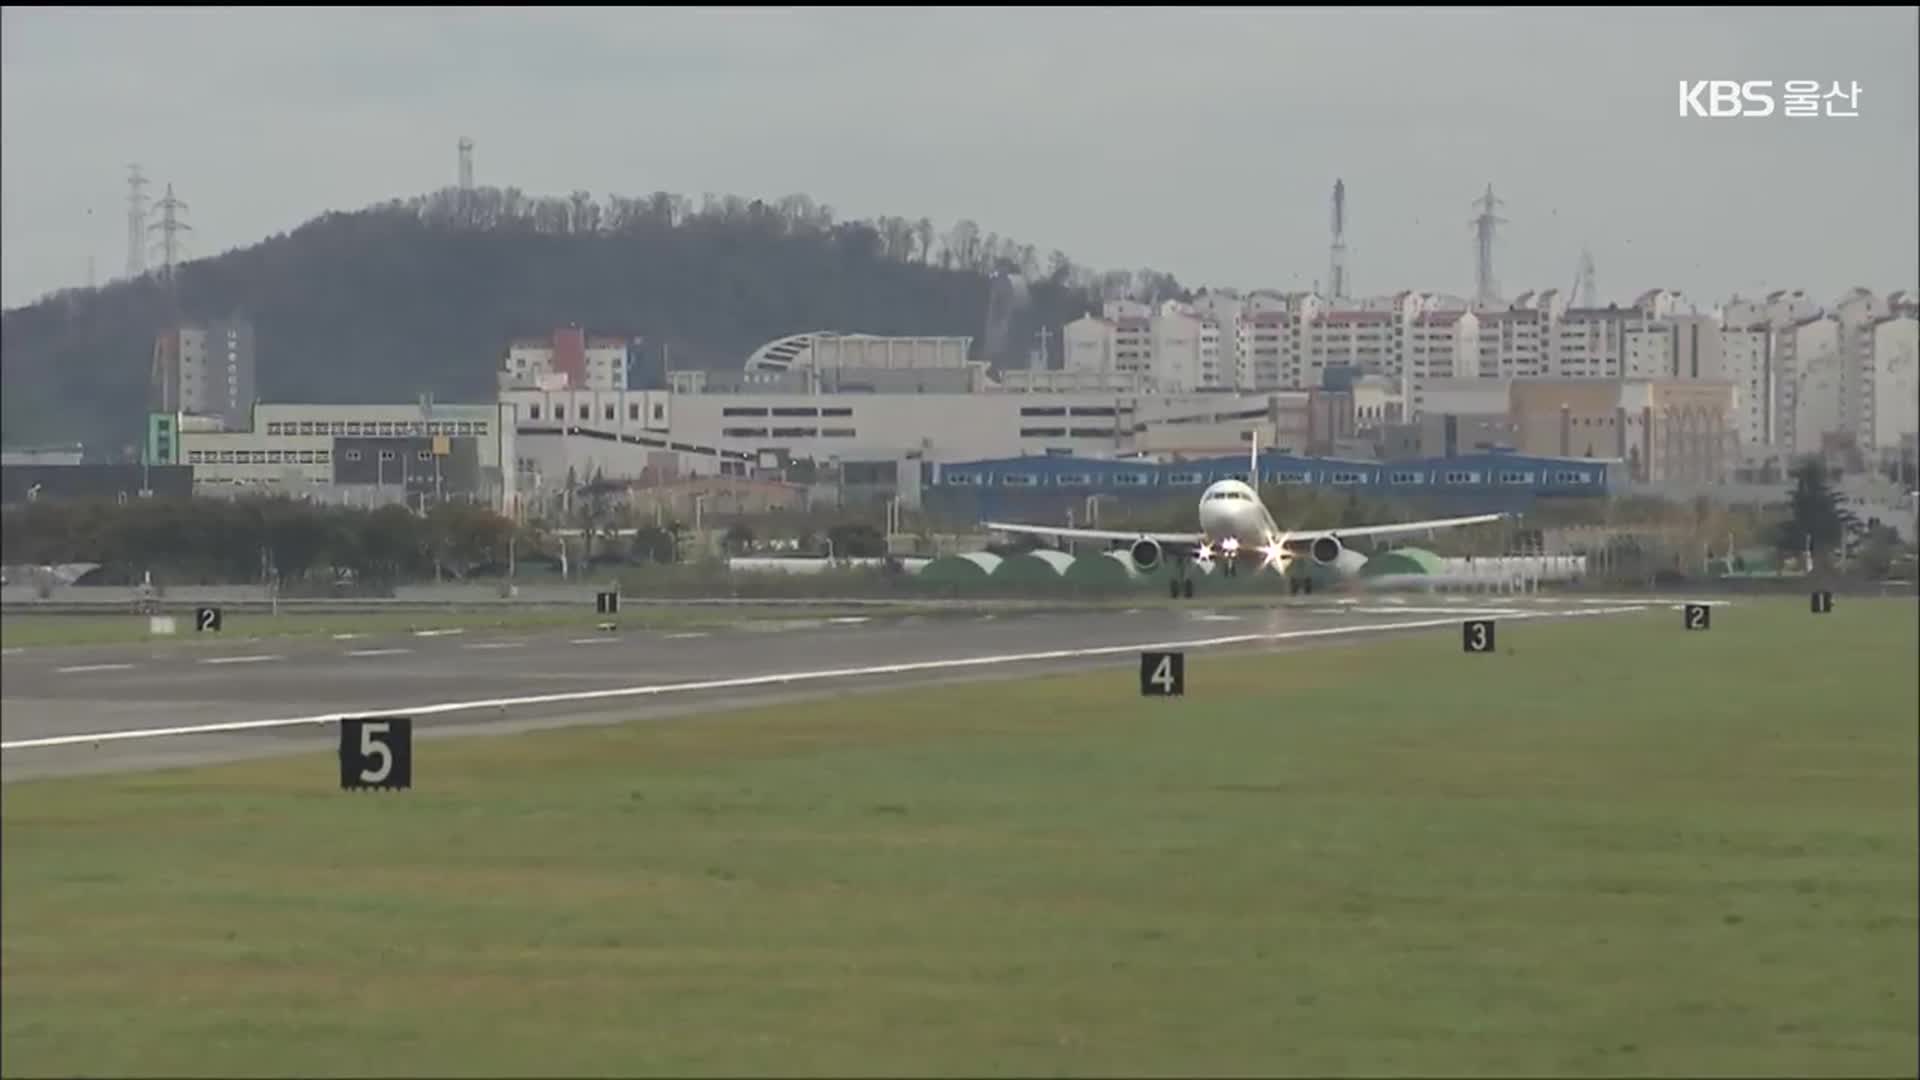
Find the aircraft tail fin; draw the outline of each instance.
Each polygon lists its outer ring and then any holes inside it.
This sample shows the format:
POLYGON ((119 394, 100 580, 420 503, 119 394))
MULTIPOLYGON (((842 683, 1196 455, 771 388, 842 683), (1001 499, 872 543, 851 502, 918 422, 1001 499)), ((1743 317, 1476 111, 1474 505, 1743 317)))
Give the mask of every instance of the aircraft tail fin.
POLYGON ((1258 459, 1258 430, 1251 431, 1249 485, 1257 491, 1259 484, 1258 459))

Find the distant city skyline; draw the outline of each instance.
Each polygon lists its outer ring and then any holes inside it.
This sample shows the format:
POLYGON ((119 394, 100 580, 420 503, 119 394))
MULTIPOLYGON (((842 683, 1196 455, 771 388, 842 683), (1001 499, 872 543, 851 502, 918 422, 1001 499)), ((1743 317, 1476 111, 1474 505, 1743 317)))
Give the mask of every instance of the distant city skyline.
POLYGON ((1494 267, 1502 294, 1574 287, 1582 249, 1592 250, 1601 303, 1668 287, 1703 305, 1795 288, 1826 304, 1857 285, 1885 294, 1920 279, 1920 88, 1913 8, 1725 9, 1111 9, 871 9, 346 11, 335 9, 5 9, 0 72, 0 290, 9 309, 55 290, 118 277, 126 258, 126 166, 138 161, 156 198, 170 183, 190 209, 189 260, 253 244, 319 216, 455 184, 458 138, 472 137, 475 181, 534 193, 810 195, 846 217, 929 216, 942 233, 960 218, 1101 270, 1160 269, 1190 287, 1327 289, 1330 204, 1335 179, 1345 181, 1348 293, 1359 298, 1407 289, 1474 295, 1473 202, 1490 182, 1505 205, 1494 267), (1860 83, 1859 117, 1710 119, 1677 115, 1679 81, 1719 78, 1860 83))

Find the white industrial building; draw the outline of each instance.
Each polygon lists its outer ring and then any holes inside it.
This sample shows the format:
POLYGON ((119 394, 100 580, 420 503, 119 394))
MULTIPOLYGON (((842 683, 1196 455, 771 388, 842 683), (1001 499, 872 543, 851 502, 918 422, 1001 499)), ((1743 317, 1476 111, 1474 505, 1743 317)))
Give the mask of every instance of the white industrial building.
POLYGON ((1264 393, 1117 394, 1104 392, 815 394, 788 392, 681 393, 670 391, 614 392, 510 390, 501 393, 501 404, 516 412, 523 469, 553 481, 572 469, 578 477, 602 469, 608 476, 703 475, 740 471, 769 454, 795 459, 883 460, 914 454, 929 460, 966 460, 985 457, 1052 453, 1099 457, 1150 450, 1163 451, 1242 443, 1245 431, 1264 426, 1267 443, 1305 453, 1308 439, 1330 437, 1306 419, 1311 394, 1303 391, 1264 393))
MULTIPOLYGON (((1148 370, 1012 371, 996 382, 956 347, 916 350, 912 345, 863 343, 860 356, 831 358, 816 345, 805 349, 758 349, 758 372, 671 372, 670 391, 521 387, 502 389, 498 402, 515 417, 520 489, 532 492, 594 477, 664 480, 687 476, 746 473, 796 460, 868 463, 916 458, 936 462, 1024 454, 1090 456, 1236 452, 1256 430, 1266 446, 1305 454, 1351 435, 1362 407, 1375 422, 1400 416, 1398 392, 1376 379, 1347 394, 1295 391, 1237 393, 1225 388, 1166 393, 1148 370), (899 390, 885 386, 887 373, 909 377, 899 390), (869 385, 865 392, 832 392, 850 383, 869 385), (890 365, 869 368, 847 360, 890 365)), ((1219 355, 1194 331, 1200 321, 1179 310, 1167 310, 1163 326, 1193 333, 1184 341, 1163 330, 1161 342, 1178 342, 1198 375, 1206 358, 1219 355)), ((1115 307, 1113 323, 1139 318, 1138 308, 1115 307)), ((1135 337, 1109 340, 1152 341, 1151 326, 1135 337)))
POLYGON ((768 343, 749 355, 744 369, 750 373, 782 373, 805 369, 820 371, 843 368, 896 370, 930 368, 960 368, 967 367, 972 338, 964 336, 934 337, 898 337, 819 331, 787 336, 768 343))
POLYGON ((349 489, 367 485, 367 501, 380 501, 383 494, 399 498, 412 480, 435 469, 434 457, 446 457, 455 441, 472 448, 481 489, 495 508, 509 513, 515 504, 516 433, 512 406, 505 404, 428 404, 256 404, 247 430, 216 430, 212 424, 181 423, 177 463, 193 465, 195 486, 216 490, 289 489, 310 492, 316 488, 349 489), (367 471, 370 484, 358 483, 357 474, 367 471))

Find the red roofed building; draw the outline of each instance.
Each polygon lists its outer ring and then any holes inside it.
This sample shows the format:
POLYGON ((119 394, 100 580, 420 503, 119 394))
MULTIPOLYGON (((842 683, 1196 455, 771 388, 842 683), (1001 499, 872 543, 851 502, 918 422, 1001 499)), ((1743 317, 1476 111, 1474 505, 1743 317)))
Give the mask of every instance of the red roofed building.
POLYGON ((547 338, 516 337, 510 345, 499 379, 501 389, 596 390, 624 390, 628 388, 628 369, 631 357, 631 345, 627 340, 603 335, 589 337, 581 327, 571 326, 554 329, 547 338))

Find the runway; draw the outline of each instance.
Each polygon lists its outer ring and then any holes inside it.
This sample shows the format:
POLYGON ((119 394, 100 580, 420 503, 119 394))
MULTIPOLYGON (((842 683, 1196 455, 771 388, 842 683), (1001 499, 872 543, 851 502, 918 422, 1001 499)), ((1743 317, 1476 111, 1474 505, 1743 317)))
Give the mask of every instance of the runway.
POLYGON ((1029 675, 1083 667, 1134 663, 1124 647, 1171 642, 1228 643, 1254 635, 1303 635, 1266 641, 1264 647, 1307 647, 1387 633, 1431 632, 1475 614, 1547 613, 1547 605, 1479 598, 1464 602, 1290 604, 1263 610, 1148 605, 1122 612, 856 617, 767 621, 716 631, 398 632, 334 639, 258 639, 190 648, 142 645, 27 649, 0 658, 1 779, 156 768, 330 748, 338 735, 326 723, 303 723, 249 730, 13 749, 21 741, 365 712, 413 713, 417 706, 453 705, 416 726, 421 737, 512 732, 568 724, 603 723, 909 684, 1029 675), (474 708, 468 703, 556 696, 577 698, 474 708), (802 679, 741 686, 742 680, 798 674, 802 679), (1123 651, 1090 656, 1053 655, 1102 647, 1123 651), (615 697, 634 688, 658 688, 664 693, 615 697), (875 671, 875 667, 926 665, 906 672, 875 671), (1344 626, 1361 634, 1320 637, 1344 626))

